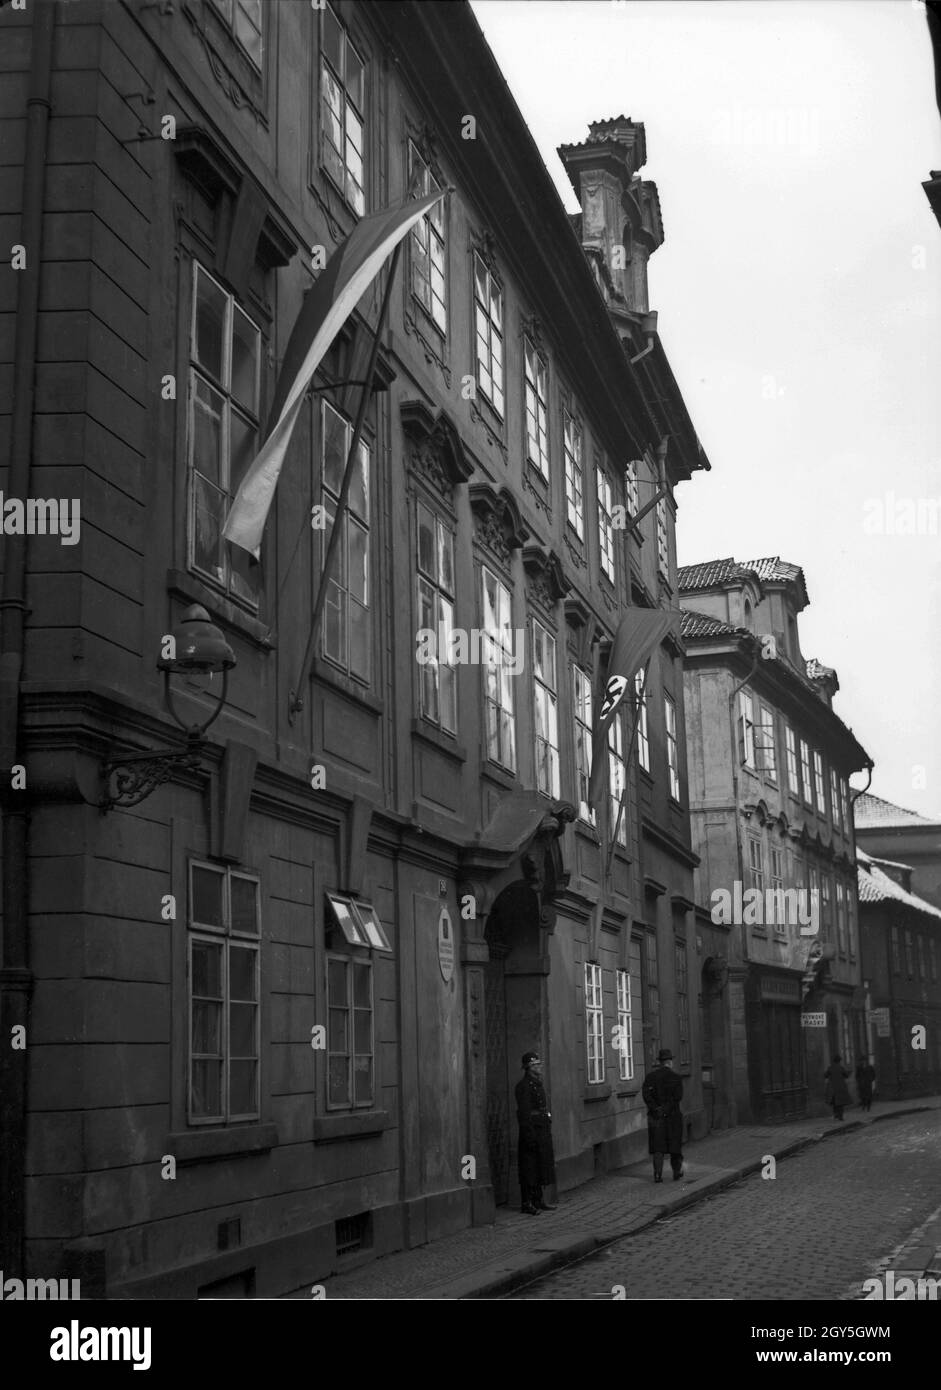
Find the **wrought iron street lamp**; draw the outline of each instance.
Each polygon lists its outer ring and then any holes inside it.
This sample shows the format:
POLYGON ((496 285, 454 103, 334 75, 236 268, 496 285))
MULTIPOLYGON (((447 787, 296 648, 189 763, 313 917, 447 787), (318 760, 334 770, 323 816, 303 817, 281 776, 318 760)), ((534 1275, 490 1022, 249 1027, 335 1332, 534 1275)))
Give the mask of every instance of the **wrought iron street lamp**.
POLYGON ((220 630, 210 620, 209 613, 201 605, 194 605, 186 610, 179 624, 166 640, 156 667, 164 672, 164 700, 169 713, 186 735, 185 747, 152 750, 105 761, 102 766, 103 796, 98 804, 103 813, 116 806, 129 807, 140 803, 158 787, 169 780, 177 769, 194 769, 200 765, 200 753, 205 733, 222 711, 227 697, 228 673, 236 664, 234 653, 220 630), (202 723, 187 723, 178 711, 171 681, 174 675, 193 674, 212 676, 221 672, 222 680, 212 712, 202 723))

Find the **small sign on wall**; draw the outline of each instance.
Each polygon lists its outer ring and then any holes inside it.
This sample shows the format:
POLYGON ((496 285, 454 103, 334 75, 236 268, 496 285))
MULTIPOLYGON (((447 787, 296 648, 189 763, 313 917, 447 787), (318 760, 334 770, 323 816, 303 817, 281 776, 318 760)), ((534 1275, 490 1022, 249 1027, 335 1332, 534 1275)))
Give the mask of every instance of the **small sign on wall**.
POLYGON ((876 1027, 877 1036, 884 1038, 891 1036, 889 1013, 888 1007, 882 1007, 871 1010, 871 1018, 876 1027))
POLYGON ((825 1012, 806 1012, 801 1014, 801 1026, 807 1028, 826 1028, 827 1024, 827 1017, 825 1012))
POLYGON ((440 972, 445 983, 449 983, 453 975, 454 969, 454 949, 453 926, 446 906, 442 906, 438 923, 438 956, 440 972))

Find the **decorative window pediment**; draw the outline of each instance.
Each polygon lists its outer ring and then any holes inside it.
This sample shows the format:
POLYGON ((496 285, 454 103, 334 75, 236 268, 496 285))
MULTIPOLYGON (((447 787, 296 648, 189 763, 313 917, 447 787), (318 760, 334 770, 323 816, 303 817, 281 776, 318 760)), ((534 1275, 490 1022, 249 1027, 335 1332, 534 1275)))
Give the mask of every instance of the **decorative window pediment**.
POLYGON ((399 409, 402 425, 410 444, 407 462, 409 467, 426 481, 449 505, 453 505, 453 489, 467 482, 474 472, 474 466, 466 456, 458 431, 450 417, 443 409, 435 413, 421 400, 404 401, 399 409))
POLYGON ((569 645, 579 663, 587 669, 592 668, 592 646, 596 640, 601 640, 606 636, 600 627, 593 611, 578 595, 570 595, 564 602, 565 618, 569 634, 569 645))
POLYGON ((560 561, 553 551, 546 552, 540 545, 526 546, 523 552, 523 562, 527 577, 527 592, 532 601, 549 613, 553 613, 558 603, 565 597, 571 586, 566 577, 560 561))
POLYGON ((245 300, 252 265, 257 261, 267 270, 288 265, 297 250, 297 244, 287 222, 251 176, 241 171, 211 134, 202 127, 189 126, 178 129, 173 151, 181 174, 195 186, 214 210, 225 199, 231 204, 230 215, 216 218, 216 268, 245 300))
POLYGON ((475 518, 476 537, 480 544, 486 548, 505 566, 509 565, 512 551, 519 549, 529 537, 529 533, 523 523, 518 504, 509 489, 503 488, 497 493, 489 484, 481 483, 470 487, 470 502, 475 518))

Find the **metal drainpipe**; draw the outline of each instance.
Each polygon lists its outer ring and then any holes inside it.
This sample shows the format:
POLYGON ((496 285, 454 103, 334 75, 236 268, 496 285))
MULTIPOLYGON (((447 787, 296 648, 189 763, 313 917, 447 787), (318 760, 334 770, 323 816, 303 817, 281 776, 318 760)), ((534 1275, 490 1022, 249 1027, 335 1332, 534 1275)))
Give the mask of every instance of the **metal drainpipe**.
MULTIPOLYGON (((17 1277, 24 1268, 26 1111, 26 1048, 11 1048, 11 1028, 27 1025, 32 976, 29 967, 28 926, 28 791, 11 789, 11 766, 22 761, 19 697, 23 665, 26 606, 26 536, 11 535, 4 538, 4 567, 0 616, 0 788, 2 792, 3 943, 0 970, 0 1011, 4 1029, 0 1058, 0 1267, 17 1277)), ((27 108, 20 240, 26 251, 26 268, 19 272, 15 335, 13 394, 8 495, 25 501, 30 493, 42 227, 56 4, 54 0, 33 7, 31 71, 27 108)))
MULTIPOLYGON (((756 644, 753 664, 747 676, 733 689, 728 698, 731 737, 733 790, 733 801, 735 821, 736 845, 739 873, 739 880, 744 886, 744 860, 742 843, 738 800, 739 792, 739 781, 737 755, 737 741, 735 720, 734 703, 738 694, 752 679, 759 665, 761 648, 760 644, 756 644)), ((748 960, 747 935, 743 925, 741 938, 743 962, 748 960)))

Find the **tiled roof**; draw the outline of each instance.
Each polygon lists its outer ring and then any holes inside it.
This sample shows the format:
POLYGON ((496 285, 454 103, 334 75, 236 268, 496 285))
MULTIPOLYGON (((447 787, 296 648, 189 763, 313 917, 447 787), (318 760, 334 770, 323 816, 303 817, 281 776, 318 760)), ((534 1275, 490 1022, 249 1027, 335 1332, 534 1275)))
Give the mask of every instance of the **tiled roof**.
POLYGON ((714 587, 736 579, 748 577, 750 567, 739 564, 731 556, 723 559, 704 562, 692 565, 679 567, 678 572, 679 589, 686 592, 714 587))
POLYGON ((880 869, 877 863, 867 858, 865 862, 858 863, 858 875, 859 899, 861 903, 876 903, 886 901, 897 901, 914 910, 941 920, 941 910, 912 893, 908 892, 880 869))
POLYGON ((722 636, 732 636, 742 634, 745 630, 740 628, 736 628, 714 617, 694 611, 684 610, 682 615, 681 634, 684 640, 699 639, 722 636))
POLYGON ((941 820, 925 817, 869 793, 864 793, 856 799, 854 810, 856 829, 867 829, 912 827, 939 824, 941 820))
POLYGON ((782 561, 779 556, 742 561, 742 568, 747 568, 756 571, 761 579, 768 582, 785 582, 794 581, 799 585, 805 602, 809 602, 804 574, 800 567, 789 562, 782 561))

